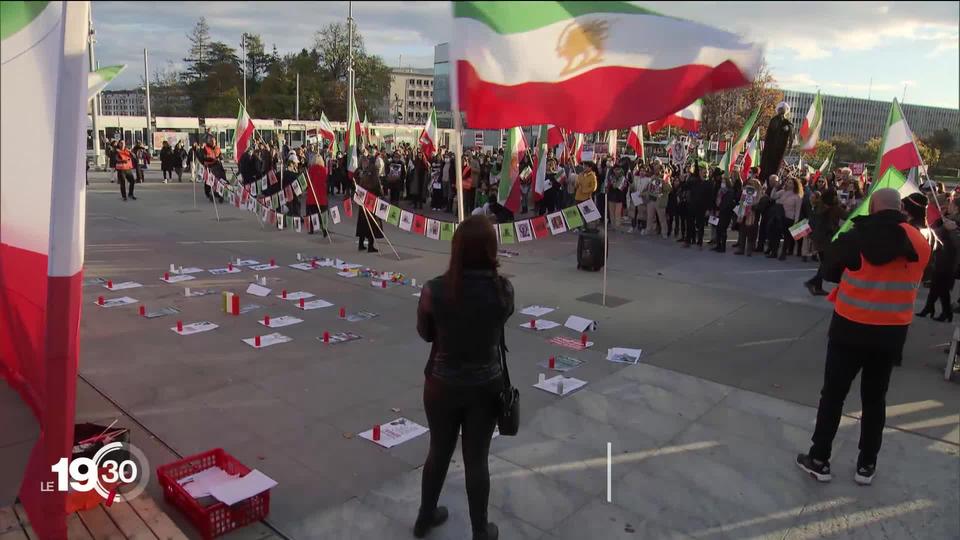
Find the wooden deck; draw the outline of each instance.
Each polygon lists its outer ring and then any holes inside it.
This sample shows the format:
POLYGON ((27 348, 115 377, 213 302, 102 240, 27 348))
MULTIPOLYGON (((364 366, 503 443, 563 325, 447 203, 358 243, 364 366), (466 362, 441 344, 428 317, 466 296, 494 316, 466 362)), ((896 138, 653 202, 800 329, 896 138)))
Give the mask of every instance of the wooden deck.
MULTIPOLYGON (((68 540, 186 540, 187 536, 176 525, 156 504, 149 496, 142 495, 133 500, 114 504, 109 507, 102 505, 92 509, 72 514, 67 519, 68 540)), ((12 507, 0 508, 0 540, 38 540, 21 505, 18 504, 12 507)))

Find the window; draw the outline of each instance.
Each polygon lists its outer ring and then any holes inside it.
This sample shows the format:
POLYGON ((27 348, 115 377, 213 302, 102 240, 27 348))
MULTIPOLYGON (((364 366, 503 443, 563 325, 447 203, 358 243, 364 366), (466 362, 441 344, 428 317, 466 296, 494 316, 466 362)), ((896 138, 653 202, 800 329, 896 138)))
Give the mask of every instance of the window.
POLYGON ((414 90, 409 90, 408 95, 408 97, 414 97, 414 90))

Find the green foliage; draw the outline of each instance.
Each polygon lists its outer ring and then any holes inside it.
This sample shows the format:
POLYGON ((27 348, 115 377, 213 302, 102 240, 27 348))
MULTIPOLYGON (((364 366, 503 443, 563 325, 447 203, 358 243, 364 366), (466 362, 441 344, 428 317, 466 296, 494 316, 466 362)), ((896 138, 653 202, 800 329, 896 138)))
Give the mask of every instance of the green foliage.
POLYGON ((872 162, 876 157, 879 144, 879 139, 877 139, 876 145, 871 151, 870 146, 872 141, 867 143, 866 145, 859 143, 850 135, 837 135, 828 140, 836 149, 836 154, 834 160, 836 164, 851 162, 872 162))
POLYGON ((836 146, 829 141, 819 140, 816 144, 814 153, 811 162, 819 164, 830 157, 830 155, 836 151, 836 146))
POLYGON ((939 150, 943 154, 951 152, 955 148, 956 142, 952 133, 945 128, 937 130, 929 136, 923 139, 923 143, 932 148, 939 150))
MULTIPOLYGON (((705 139, 715 138, 717 133, 724 139, 737 136, 754 109, 759 106, 761 110, 754 127, 761 130, 761 137, 774 113, 776 105, 783 100, 783 92, 775 88, 775 80, 765 64, 760 69, 756 78, 749 86, 728 90, 704 96, 703 115, 701 134, 705 139)), ((797 112, 793 110, 793 118, 797 118, 797 112)), ((796 124, 797 130, 800 124, 796 124)))

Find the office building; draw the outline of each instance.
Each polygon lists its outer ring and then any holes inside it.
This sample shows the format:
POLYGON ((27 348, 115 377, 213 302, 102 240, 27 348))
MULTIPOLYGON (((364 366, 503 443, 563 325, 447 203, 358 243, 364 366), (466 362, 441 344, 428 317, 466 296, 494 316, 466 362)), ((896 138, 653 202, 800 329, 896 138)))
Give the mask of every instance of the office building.
POLYGON ((104 90, 101 95, 102 108, 101 114, 109 116, 146 116, 146 97, 144 92, 140 90, 104 90))
POLYGON ((429 68, 392 68, 390 75, 390 86, 388 95, 383 105, 380 116, 386 120, 402 124, 421 124, 425 123, 434 106, 434 70, 429 68))

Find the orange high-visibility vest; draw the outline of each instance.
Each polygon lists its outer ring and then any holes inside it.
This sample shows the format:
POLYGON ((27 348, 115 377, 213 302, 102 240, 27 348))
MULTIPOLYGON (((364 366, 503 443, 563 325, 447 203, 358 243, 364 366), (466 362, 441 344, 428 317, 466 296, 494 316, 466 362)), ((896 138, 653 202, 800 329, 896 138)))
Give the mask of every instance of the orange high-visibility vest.
POLYGON ((208 145, 204 145, 204 164, 208 166, 211 165, 218 160, 221 154, 220 148, 216 146, 212 147, 208 145))
POLYGON ((835 303, 835 312, 846 319, 863 324, 881 326, 901 326, 910 324, 914 314, 914 304, 918 291, 918 287, 931 254, 931 250, 927 241, 917 229, 905 223, 899 224, 905 231, 919 256, 919 260, 915 262, 900 258, 890 263, 878 266, 870 263, 861 255, 861 268, 857 271, 846 269, 838 286, 829 297, 835 303))
POLYGON ((120 170, 131 170, 133 167, 132 156, 131 151, 125 148, 117 151, 116 160, 116 164, 115 169, 120 170))

